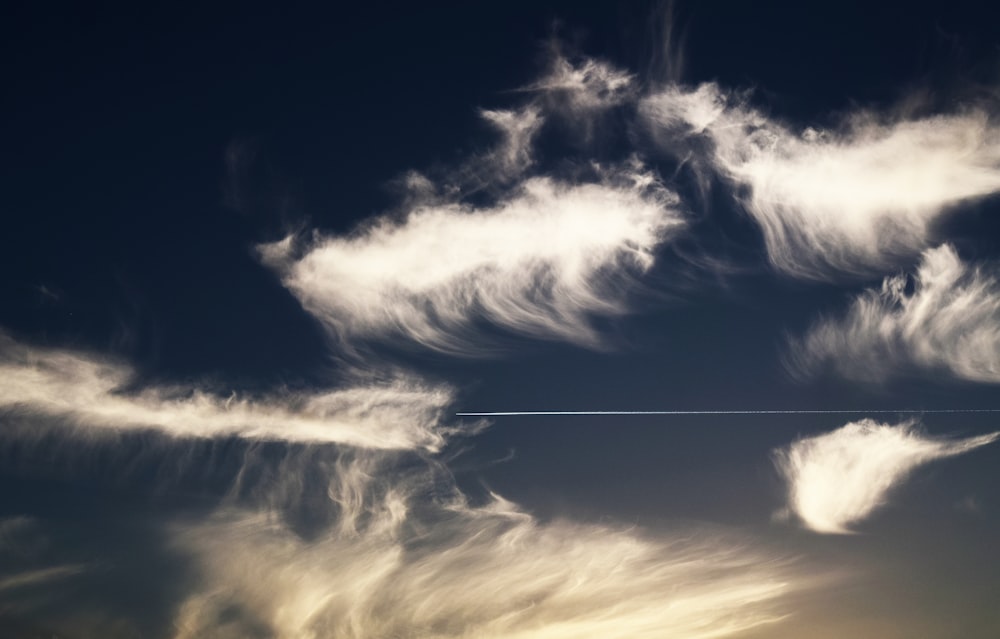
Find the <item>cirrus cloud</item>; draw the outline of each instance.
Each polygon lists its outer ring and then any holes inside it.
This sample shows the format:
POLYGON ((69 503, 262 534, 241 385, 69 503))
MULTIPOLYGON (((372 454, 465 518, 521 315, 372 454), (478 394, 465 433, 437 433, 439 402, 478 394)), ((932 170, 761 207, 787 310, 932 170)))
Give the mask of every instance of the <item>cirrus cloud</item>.
POLYGON ((400 376, 381 382, 365 383, 324 392, 289 392, 254 398, 215 395, 195 386, 149 386, 133 390, 136 373, 123 362, 81 351, 30 347, 0 334, 0 412, 10 420, 19 419, 35 422, 54 419, 85 435, 136 430, 154 430, 172 437, 195 438, 232 437, 255 440, 330 443, 380 449, 439 449, 456 429, 441 424, 441 419, 454 397, 451 387, 430 385, 412 376, 400 376))
POLYGON ((962 454, 1000 439, 1000 432, 962 439, 938 439, 921 434, 913 421, 890 425, 866 419, 848 424, 835 431, 801 439, 774 453, 774 461, 788 488, 788 509, 797 516, 807 528, 819 533, 842 534, 851 532, 850 526, 866 518, 886 503, 889 493, 920 465, 938 459, 962 454))
POLYGON ((625 293, 636 276, 652 266, 656 246, 684 226, 677 198, 650 173, 636 168, 604 173, 604 180, 594 183, 567 183, 544 177, 528 178, 510 195, 483 209, 459 203, 418 203, 401 218, 377 217, 351 236, 315 235, 301 247, 294 237, 259 247, 263 261, 279 273, 285 287, 342 343, 368 339, 385 339, 413 343, 449 354, 467 356, 486 354, 494 347, 479 326, 484 321, 507 332, 601 348, 604 339, 591 323, 592 316, 615 316, 628 312, 625 293))
POLYGON ((736 197, 762 231, 769 261, 777 270, 798 278, 828 280, 845 274, 866 275, 882 272, 923 249, 934 237, 934 224, 964 202, 1000 192, 1000 129, 989 108, 975 106, 927 117, 900 117, 861 110, 852 111, 835 127, 787 125, 748 105, 746 95, 727 91, 712 83, 691 90, 673 85, 642 99, 639 111, 655 139, 669 148, 683 146, 683 140, 694 135, 709 139, 711 148, 698 154, 697 163, 737 186, 736 197))
POLYGON ((865 381, 881 382, 894 375, 907 372, 945 372, 960 379, 988 383, 1000 383, 1000 283, 994 265, 965 263, 951 244, 924 251, 921 262, 912 279, 902 274, 886 277, 879 289, 869 289, 857 296, 842 316, 819 319, 802 338, 791 340, 786 358, 794 375, 810 375, 828 366, 844 377, 865 381))
POLYGON ((283 639, 329 636, 358 639, 376 636, 413 636, 441 638, 564 639, 587 636, 629 639, 669 636, 681 639, 725 637, 784 618, 779 603, 791 590, 801 590, 805 580, 782 558, 717 535, 648 538, 629 530, 563 521, 543 523, 494 494, 485 505, 472 506, 458 494, 431 507, 413 502, 401 484, 386 488, 382 474, 380 498, 369 502, 364 526, 337 527, 311 540, 300 538, 270 514, 235 511, 219 513, 214 520, 178 528, 173 535, 177 548, 198 558, 201 567, 198 585, 178 608, 175 639, 205 636, 240 637, 254 631, 283 639))

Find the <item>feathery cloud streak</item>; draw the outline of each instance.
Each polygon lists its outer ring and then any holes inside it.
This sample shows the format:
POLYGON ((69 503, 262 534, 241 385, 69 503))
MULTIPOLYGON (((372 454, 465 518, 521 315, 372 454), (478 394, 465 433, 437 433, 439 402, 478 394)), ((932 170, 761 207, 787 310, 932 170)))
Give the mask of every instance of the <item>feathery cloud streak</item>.
POLYGON ((711 83, 693 90, 672 86, 641 99, 640 112, 655 139, 668 148, 683 147, 683 140, 695 135, 710 140, 710 150, 701 150, 693 160, 746 191, 735 194, 762 231, 770 261, 777 270, 794 277, 823 280, 846 274, 867 275, 883 271, 924 248, 933 237, 933 224, 964 201, 1000 192, 1000 127, 986 108, 972 108, 928 117, 904 118, 864 111, 851 112, 838 127, 830 129, 786 125, 749 106, 745 94, 729 92, 711 83))
POLYGON ((969 264, 963 261, 952 246, 946 244, 924 252, 920 265, 912 279, 902 274, 885 278, 880 289, 868 289, 856 298, 842 317, 824 318, 815 323, 802 338, 791 341, 786 357, 793 374, 809 375, 828 365, 845 377, 865 381, 883 381, 894 374, 911 371, 945 371, 960 379, 990 383, 1000 383, 1000 281, 993 266, 969 264))
POLYGON ((892 488, 900 484, 917 467, 933 460, 962 454, 1000 439, 1000 432, 962 439, 935 439, 919 433, 914 422, 889 425, 866 419, 849 423, 837 430, 817 436, 800 439, 785 448, 775 451, 774 460, 777 468, 788 485, 788 508, 810 529, 819 533, 842 534, 851 532, 849 526, 864 519, 885 503, 892 488))
POLYGON ((199 557, 203 567, 200 587, 178 609, 176 638, 245 636, 249 628, 259 628, 282 639, 329 636, 356 638, 403 635, 440 638, 565 639, 587 636, 629 639, 669 636, 681 639, 729 636, 783 617, 776 608, 783 596, 801 584, 786 562, 721 538, 701 534, 698 539, 647 539, 629 531, 565 521, 541 523, 497 496, 477 508, 457 497, 429 510, 425 502, 416 516, 398 487, 383 494, 384 501, 361 528, 350 534, 328 534, 307 542, 270 516, 237 511, 221 514, 217 520, 182 528, 175 533, 178 547, 199 557))
POLYGON ((454 398, 451 387, 430 385, 414 377, 400 377, 381 382, 316 393, 287 393, 252 399, 216 396, 195 387, 156 386, 129 391, 136 375, 127 365, 89 353, 30 347, 0 335, 0 414, 34 421, 52 419, 72 425, 81 435, 133 430, 154 430, 170 436, 191 438, 238 437, 246 439, 333 443, 379 449, 439 449, 457 427, 443 426, 441 419, 454 398))
POLYGON ((556 110, 574 118, 579 123, 586 123, 589 117, 611 108, 633 101, 637 92, 634 76, 606 62, 583 56, 577 64, 557 48, 551 57, 547 73, 537 81, 523 88, 524 92, 538 92, 556 110))
POLYGON ((484 319, 505 331, 547 339, 559 339, 595 348, 603 342, 591 322, 591 315, 615 316, 628 311, 623 292, 633 277, 652 266, 654 247, 683 225, 676 198, 649 172, 634 169, 608 172, 600 183, 571 184, 544 177, 526 179, 513 194, 484 209, 456 203, 416 205, 400 220, 381 216, 351 236, 333 237, 317 234, 301 248, 293 237, 260 247, 263 261, 278 271, 284 284, 317 319, 341 340, 398 338, 454 355, 481 355, 491 347, 476 323, 484 319))

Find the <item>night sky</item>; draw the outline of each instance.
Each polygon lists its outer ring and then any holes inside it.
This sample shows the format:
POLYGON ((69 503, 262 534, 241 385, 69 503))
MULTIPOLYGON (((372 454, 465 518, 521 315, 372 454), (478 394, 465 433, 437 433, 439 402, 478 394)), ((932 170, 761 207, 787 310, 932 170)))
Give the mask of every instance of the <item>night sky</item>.
POLYGON ((1000 150, 1000 13, 984 4, 708 2, 389 3, 175 7, 11 5, 0 12, 3 90, 0 150, 0 638, 366 638, 995 638, 1000 632, 1000 150), (595 414, 462 416, 540 411, 595 414))

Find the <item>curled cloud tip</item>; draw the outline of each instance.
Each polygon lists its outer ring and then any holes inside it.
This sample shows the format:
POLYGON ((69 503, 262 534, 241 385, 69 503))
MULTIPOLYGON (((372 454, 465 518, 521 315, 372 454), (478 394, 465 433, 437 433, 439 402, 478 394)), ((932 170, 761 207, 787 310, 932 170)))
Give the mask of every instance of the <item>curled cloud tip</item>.
POLYGON ((836 431, 801 439, 774 453, 776 467, 787 485, 789 511, 797 516, 806 527, 818 533, 845 534, 852 532, 850 526, 865 519, 886 502, 891 490, 903 482, 914 469, 933 460, 962 454, 1000 439, 1000 432, 962 439, 938 439, 921 434, 912 421, 891 426, 868 419, 847 424, 836 431))

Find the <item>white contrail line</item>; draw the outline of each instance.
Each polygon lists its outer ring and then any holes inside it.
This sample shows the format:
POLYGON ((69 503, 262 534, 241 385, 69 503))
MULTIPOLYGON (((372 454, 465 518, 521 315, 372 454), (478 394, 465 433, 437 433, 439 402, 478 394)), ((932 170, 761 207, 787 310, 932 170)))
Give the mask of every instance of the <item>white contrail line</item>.
POLYGON ((956 413, 1000 413, 1000 409, 901 409, 895 410, 881 409, 879 410, 689 410, 643 411, 608 410, 604 411, 507 411, 485 412, 456 412, 455 416, 466 417, 540 416, 688 416, 711 415, 781 415, 856 414, 903 414, 956 413))

